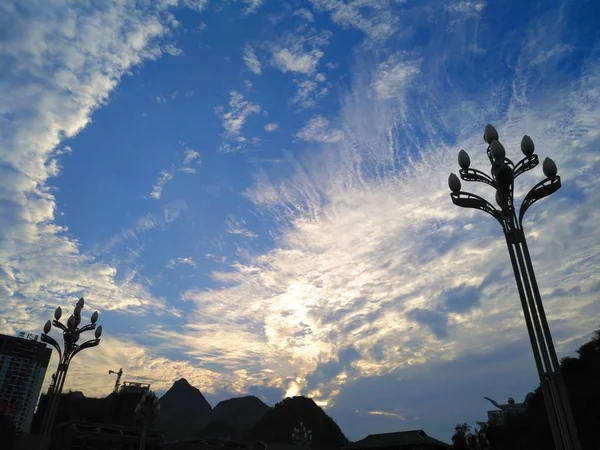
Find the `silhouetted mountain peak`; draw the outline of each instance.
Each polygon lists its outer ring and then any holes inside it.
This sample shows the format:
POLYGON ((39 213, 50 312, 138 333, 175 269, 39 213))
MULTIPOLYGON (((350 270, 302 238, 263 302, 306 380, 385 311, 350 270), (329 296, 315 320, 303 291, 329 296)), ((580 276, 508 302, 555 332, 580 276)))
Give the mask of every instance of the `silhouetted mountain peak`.
POLYGON ((249 395, 247 396, 237 397, 221 401, 215 406, 214 411, 235 408, 248 409, 254 407, 262 409, 265 411, 269 408, 263 401, 258 398, 254 396, 249 395))
POLYGON ((339 448, 349 443, 337 424, 311 399, 306 397, 297 396, 289 397, 278 403, 264 414, 262 418, 250 433, 250 438, 267 442, 291 442, 293 429, 302 422, 305 427, 312 431, 313 443, 322 448, 339 448))
POLYGON ((270 409, 266 404, 256 397, 252 396, 243 396, 222 401, 216 405, 210 413, 207 418, 206 426, 200 427, 198 432, 194 433, 196 435, 211 437, 219 437, 240 438, 256 425, 266 412, 270 409))
POLYGON ((199 425, 204 423, 207 416, 211 412, 212 408, 199 389, 189 384, 185 378, 181 378, 175 382, 172 386, 159 400, 161 410, 157 422, 157 428, 168 438, 179 438, 189 436, 190 431, 199 425))

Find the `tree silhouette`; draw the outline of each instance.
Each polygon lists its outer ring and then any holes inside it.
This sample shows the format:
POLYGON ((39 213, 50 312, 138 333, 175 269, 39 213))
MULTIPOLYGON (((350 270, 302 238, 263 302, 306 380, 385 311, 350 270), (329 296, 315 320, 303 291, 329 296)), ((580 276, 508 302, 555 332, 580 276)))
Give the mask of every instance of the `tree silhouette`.
MULTIPOLYGON (((469 438, 470 430, 463 426, 467 424, 457 424, 453 441, 455 449, 486 449, 481 446, 487 443, 490 450, 555 450, 551 430, 548 422, 542 390, 538 387, 527 399, 527 408, 522 414, 507 415, 502 424, 491 422, 478 423, 479 427, 472 435, 477 439, 469 438), (473 447, 476 443, 480 447, 473 447)), ((600 343, 600 328, 594 332, 590 341, 581 345, 577 351, 577 357, 566 357, 561 362, 561 373, 564 378, 583 450, 600 450, 600 435, 597 431, 600 420, 600 343)))

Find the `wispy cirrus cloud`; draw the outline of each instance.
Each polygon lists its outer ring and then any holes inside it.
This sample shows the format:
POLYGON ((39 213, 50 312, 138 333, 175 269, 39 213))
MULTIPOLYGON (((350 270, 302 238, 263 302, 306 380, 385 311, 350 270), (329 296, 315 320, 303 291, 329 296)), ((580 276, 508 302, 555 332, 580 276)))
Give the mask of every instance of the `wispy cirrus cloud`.
POLYGON ((223 135, 224 141, 221 147, 221 151, 228 152, 234 152, 243 149, 247 140, 243 134, 242 129, 248 118, 252 115, 257 114, 261 111, 261 107, 257 104, 244 99, 243 95, 235 90, 230 92, 229 110, 226 111, 224 107, 220 106, 215 108, 215 112, 222 122, 222 126, 225 131, 223 135))
POLYGON ((290 104, 301 109, 310 109, 315 107, 319 99, 325 97, 329 91, 325 83, 326 79, 324 75, 318 72, 312 79, 294 80, 298 88, 296 93, 290 101, 290 104))
POLYGON ((177 257, 179 258, 174 258, 169 260, 166 266, 168 270, 169 269, 173 269, 178 265, 186 265, 195 268, 197 267, 197 263, 194 261, 192 257, 177 257))
POLYGON ((332 35, 330 31, 321 31, 311 30, 303 34, 288 34, 283 36, 275 43, 269 44, 272 55, 271 64, 284 73, 288 72, 306 75, 311 75, 316 71, 318 64, 324 53, 323 49, 327 46, 332 35))
POLYGON ((242 236, 251 239, 255 239, 259 236, 256 233, 252 232, 246 228, 246 224, 245 220, 241 219, 237 219, 231 216, 230 216, 226 222, 226 226, 225 231, 230 234, 235 235, 242 236))
POLYGON ((329 12, 332 20, 337 24, 344 28, 356 28, 362 31, 369 37, 376 40, 384 40, 390 37, 397 30, 398 22, 398 17, 394 10, 394 6, 398 5, 402 2, 396 2, 389 0, 310 0, 316 10, 329 12))
POLYGON ((324 143, 330 144, 340 142, 344 137, 343 131, 337 129, 331 128, 328 120, 322 116, 316 115, 308 121, 304 127, 295 135, 300 139, 304 141, 324 143))
POLYGON ((324 54, 321 50, 313 49, 305 52, 299 49, 282 48, 273 53, 272 64, 277 68, 283 72, 292 72, 304 74, 312 74, 316 69, 319 61, 324 54))
MULTIPOLYGON (((457 208, 449 200, 446 175, 455 168, 458 148, 469 148, 474 166, 486 167, 480 128, 473 128, 472 121, 485 125, 486 120, 473 110, 487 111, 468 102, 459 110, 443 96, 438 98, 413 86, 426 82, 427 73, 414 72, 414 85, 402 77, 383 77, 382 67, 397 75, 395 63, 376 67, 370 74, 356 74, 355 85, 345 98, 340 121, 343 126, 343 138, 331 138, 329 120, 317 116, 301 137, 328 145, 321 155, 291 163, 296 173, 290 177, 260 175, 246 194, 261 214, 274 220, 274 247, 263 253, 244 253, 226 270, 213 272, 212 276, 223 288, 207 292, 193 291, 186 295, 203 305, 215 305, 213 315, 237 317, 244 322, 262 324, 266 334, 256 343, 289 357, 295 368, 285 386, 288 393, 310 393, 322 404, 333 408, 339 400, 348 408, 347 387, 369 377, 391 377, 400 387, 412 383, 437 360, 441 365, 495 354, 503 346, 513 348, 525 339, 519 303, 516 299, 513 276, 507 260, 499 226, 490 218, 457 208), (372 95, 377 80, 388 80, 400 95, 372 95), (446 116, 470 115, 455 129, 443 128, 446 116), (422 96, 407 109, 405 93, 422 96), (234 313, 234 305, 244 300, 248 311, 234 313), (504 332, 490 341, 489 334, 500 327, 504 332), (403 382, 397 374, 406 372, 412 379, 403 382), (445 139, 452 132, 457 134, 450 146, 445 139)), ((585 311, 597 311, 598 276, 593 269, 599 258, 600 243, 593 232, 597 214, 589 206, 599 201, 595 174, 600 162, 594 148, 599 139, 590 119, 600 115, 593 98, 582 101, 582 95, 600 83, 599 66, 591 61, 578 85, 551 93, 551 97, 530 97, 525 105, 518 94, 526 90, 517 84, 508 95, 509 112, 494 119, 509 152, 517 152, 522 134, 530 134, 559 164, 565 179, 586 174, 564 190, 576 192, 582 203, 566 205, 567 199, 558 197, 535 206, 528 228, 538 274, 560 353, 569 352, 583 333, 598 326, 585 311), (565 303, 556 288, 573 289, 583 281, 576 308, 565 303), (562 151, 572 138, 577 133, 577 153, 562 151), (571 232, 577 222, 577 240, 556 237, 571 232), (561 264, 553 264, 555 252, 561 251, 561 264), (561 132, 551 124, 562 123, 561 132), (555 250, 557 238, 562 249, 555 250)), ((507 357, 535 379, 526 344, 507 357)), ((538 170, 520 177, 518 195, 540 175, 538 170)), ((387 410, 372 408, 376 415, 385 415, 387 410)), ((475 184, 475 193, 490 194, 475 184)), ((410 421, 419 417, 412 411, 410 421)), ((448 97, 464 93, 453 91, 448 97)))
POLYGON ((243 59, 246 65, 250 71, 257 75, 261 75, 262 71, 261 64, 257 57, 256 53, 250 45, 246 45, 244 49, 243 59))
POLYGON ((168 182, 172 180, 173 176, 171 172, 166 170, 162 170, 156 182, 152 187, 152 191, 150 193, 150 198, 158 201, 161 197, 164 187, 168 182))
POLYGON ((420 69, 421 63, 420 59, 409 59, 405 53, 401 52, 392 55, 385 61, 379 64, 375 75, 371 85, 373 90, 378 97, 384 99, 398 98, 402 96, 410 82, 414 77, 420 73, 420 69))
POLYGON ((314 22, 315 20, 314 16, 310 10, 306 8, 301 8, 294 11, 293 15, 297 17, 301 18, 307 21, 308 22, 314 22))

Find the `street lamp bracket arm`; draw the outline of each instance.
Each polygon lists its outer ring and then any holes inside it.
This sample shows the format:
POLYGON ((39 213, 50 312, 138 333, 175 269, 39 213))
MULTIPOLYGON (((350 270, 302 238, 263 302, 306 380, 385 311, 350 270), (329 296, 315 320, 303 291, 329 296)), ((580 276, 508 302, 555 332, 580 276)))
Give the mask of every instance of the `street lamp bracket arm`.
POLYGON ((52 324, 60 329, 64 332, 68 331, 67 330, 67 327, 59 321, 57 320, 53 320, 52 324))
POLYGON ((89 348, 99 345, 100 341, 100 339, 94 339, 85 342, 77 347, 71 354, 69 357, 69 361, 78 353, 83 350, 89 348))
POLYGON ((525 197, 520 208, 519 215, 519 224, 522 229, 522 223, 525 213, 529 208, 532 205, 539 200, 552 194, 558 190, 561 186, 560 176, 556 176, 552 178, 547 178, 534 186, 525 197))
POLYGON ((62 351, 58 343, 50 336, 45 333, 41 335, 41 338, 42 342, 47 343, 53 346, 57 351, 59 355, 59 361, 62 360, 62 351))
POLYGON ((539 164, 539 160, 537 154, 532 154, 534 155, 524 157, 521 161, 520 160, 514 168, 514 177, 515 179, 520 175, 534 168, 539 164))
POLYGON ((450 195, 454 204, 461 207, 478 209, 489 214, 497 220, 504 228, 504 222, 502 213, 491 205, 488 201, 481 197, 471 193, 460 191, 451 193, 450 195))
POLYGON ((96 328, 96 324, 89 324, 82 327, 80 328, 79 333, 82 333, 88 331, 93 330, 96 328))
POLYGON ((476 169, 468 168, 466 169, 460 169, 459 172, 461 179, 465 181, 475 181, 484 183, 489 185, 495 188, 495 184, 493 179, 483 172, 476 169))

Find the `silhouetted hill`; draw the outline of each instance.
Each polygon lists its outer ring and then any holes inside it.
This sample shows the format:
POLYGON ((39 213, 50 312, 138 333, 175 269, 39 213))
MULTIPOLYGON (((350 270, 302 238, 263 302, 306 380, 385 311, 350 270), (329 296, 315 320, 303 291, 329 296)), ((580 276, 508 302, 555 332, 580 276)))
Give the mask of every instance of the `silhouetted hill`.
POLYGON ((340 448, 349 442, 337 424, 311 399, 304 397, 294 397, 285 399, 266 412, 262 418, 250 432, 247 436, 248 439, 266 442, 281 443, 292 442, 292 430, 302 422, 308 430, 312 430, 313 443, 316 448, 340 448))
POLYGON ((256 397, 252 396, 246 396, 244 397, 234 398, 220 402, 208 415, 206 426, 202 427, 201 431, 195 434, 199 436, 212 437, 219 437, 240 438, 252 429, 270 408, 266 404, 256 397))
MULTIPOLYGON (((134 411, 143 394, 131 393, 122 393, 116 394, 112 393, 108 396, 103 398, 86 397, 82 392, 76 391, 61 394, 60 400, 55 421, 56 424, 72 420, 102 423, 110 423, 128 426, 134 425, 135 422, 134 411)), ((48 401, 47 394, 43 393, 40 398, 36 412, 34 416, 31 428, 31 433, 39 433, 44 415, 46 411, 48 401)))
POLYGON ((167 441, 177 439, 189 437, 193 435, 193 430, 198 429, 206 424, 208 416, 212 409, 210 405, 200 391, 191 385, 183 378, 174 383, 172 387, 160 398, 159 403, 161 410, 155 428, 162 433, 167 441))

